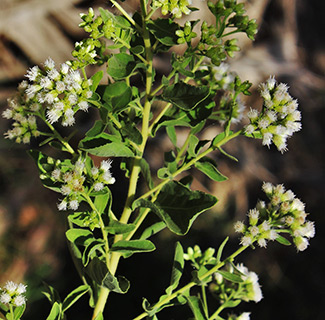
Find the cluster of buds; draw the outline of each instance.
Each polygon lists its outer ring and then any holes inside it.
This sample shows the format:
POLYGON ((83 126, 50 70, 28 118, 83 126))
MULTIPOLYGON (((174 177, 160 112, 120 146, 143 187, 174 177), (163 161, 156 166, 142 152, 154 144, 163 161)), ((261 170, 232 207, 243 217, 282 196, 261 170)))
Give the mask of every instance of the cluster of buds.
POLYGON ((249 210, 248 214, 249 222, 247 226, 242 221, 237 221, 234 226, 236 232, 242 233, 241 243, 243 246, 252 245, 256 240, 260 247, 266 247, 268 240, 277 240, 280 242, 288 241, 281 237, 279 233, 285 233, 290 234, 298 251, 303 251, 308 247, 309 243, 308 239, 314 237, 315 233, 314 223, 310 221, 306 220, 307 215, 304 203, 299 199, 295 197, 294 193, 290 190, 285 190, 284 186, 280 184, 275 186, 270 183, 264 182, 262 188, 270 202, 259 201, 254 209, 249 210))
POLYGON ((281 83, 277 84, 274 77, 270 77, 267 82, 260 85, 260 91, 261 95, 264 100, 264 104, 261 113, 254 109, 252 109, 248 112, 248 116, 250 123, 245 128, 245 134, 252 136, 261 136, 263 140, 263 145, 271 146, 272 141, 281 153, 287 150, 287 138, 293 135, 293 133, 301 130, 301 113, 297 110, 298 106, 297 100, 293 99, 288 92, 288 85, 281 83))
POLYGON ((28 85, 27 81, 23 81, 18 87, 18 91, 16 95, 12 98, 8 100, 8 106, 10 107, 3 111, 2 116, 7 119, 13 120, 12 128, 5 133, 5 137, 9 139, 14 140, 18 143, 30 143, 31 137, 38 137, 40 133, 37 128, 37 124, 36 119, 34 113, 38 111, 40 107, 38 103, 28 101, 28 100, 25 94, 25 91, 28 85))
POLYGON ((26 291, 27 286, 21 283, 17 284, 11 281, 8 281, 3 288, 0 288, 0 302, 3 304, 7 305, 11 305, 15 307, 19 307, 24 305, 25 303, 26 305, 26 299, 24 295, 23 295, 26 291))
POLYGON ((153 6, 157 8, 161 8, 162 15, 166 15, 170 13, 176 18, 181 18, 183 14, 187 15, 191 13, 191 10, 187 7, 192 4, 192 0, 154 0, 153 2, 153 6))
POLYGON ((52 171, 51 177, 56 183, 60 184, 60 191, 64 198, 58 205, 58 210, 63 211, 69 209, 74 210, 78 209, 82 196, 85 191, 90 189, 96 191, 102 191, 106 185, 112 184, 116 181, 112 176, 110 171, 111 165, 111 161, 107 160, 103 160, 99 169, 94 165, 91 169, 87 170, 84 159, 79 158, 73 167, 59 166, 52 171))

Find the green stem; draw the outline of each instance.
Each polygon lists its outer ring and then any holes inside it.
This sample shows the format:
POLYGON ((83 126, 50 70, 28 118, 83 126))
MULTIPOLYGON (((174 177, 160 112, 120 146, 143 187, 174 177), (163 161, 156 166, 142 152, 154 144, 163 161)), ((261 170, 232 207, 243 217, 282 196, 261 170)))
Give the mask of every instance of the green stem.
POLYGON ((162 187, 166 184, 172 179, 174 178, 181 173, 187 170, 192 166, 198 161, 212 152, 216 149, 221 149, 221 146, 236 137, 242 133, 242 129, 228 136, 226 136, 216 144, 212 146, 211 146, 200 154, 195 158, 192 159, 192 160, 185 164, 171 175, 171 176, 164 180, 159 184, 155 187, 150 190, 146 193, 142 195, 139 199, 146 198, 158 191, 160 191, 162 187))
MULTIPOLYGON (((128 192, 126 203, 119 222, 128 223, 132 210, 131 206, 135 197, 137 187, 137 183, 141 170, 140 164, 149 135, 149 125, 151 106, 150 93, 152 88, 153 76, 153 55, 149 31, 146 26, 145 17, 147 13, 146 3, 145 0, 141 0, 142 20, 142 27, 139 31, 142 35, 144 43, 147 66, 146 73, 146 84, 145 99, 143 109, 142 125, 141 132, 143 139, 141 144, 139 147, 139 155, 133 159, 128 192)), ((119 252, 112 252, 109 267, 110 272, 114 275, 116 271, 121 255, 119 252)), ((123 239, 123 235, 117 235, 113 238, 115 243, 123 239)))
MULTIPOLYGON (((199 280, 202 281, 214 274, 214 273, 226 264, 226 262, 231 261, 241 253, 249 247, 247 246, 242 246, 236 251, 224 260, 215 266, 204 274, 198 277, 199 280)), ((197 283, 195 282, 190 282, 185 286, 179 289, 173 293, 157 303, 157 304, 152 308, 157 309, 164 305, 173 299, 182 294, 191 288, 197 285, 197 283)), ((144 318, 149 314, 146 312, 144 312, 137 317, 132 320, 139 320, 144 318)))
POLYGON ((70 145, 59 133, 52 125, 52 124, 47 121, 47 120, 43 118, 44 121, 54 134, 55 138, 65 147, 66 151, 73 155, 75 154, 75 152, 73 148, 70 145))
POLYGON ((203 305, 205 312, 206 316, 208 316, 208 309, 207 300, 206 293, 206 289, 205 285, 202 284, 201 286, 201 290, 202 294, 203 305))
POLYGON ((118 2, 114 0, 110 0, 110 1, 124 16, 129 22, 139 30, 143 30, 141 28, 129 14, 122 8, 118 2))

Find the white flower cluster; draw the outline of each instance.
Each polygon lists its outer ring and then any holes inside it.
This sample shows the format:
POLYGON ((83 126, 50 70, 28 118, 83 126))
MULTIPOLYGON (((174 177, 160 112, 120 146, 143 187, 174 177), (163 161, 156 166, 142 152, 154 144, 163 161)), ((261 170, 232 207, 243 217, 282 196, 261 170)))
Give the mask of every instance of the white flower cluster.
POLYGON ((266 247, 268 240, 275 240, 279 238, 279 233, 283 232, 290 234, 298 251, 303 251, 308 247, 309 243, 308 239, 314 237, 315 231, 314 222, 306 220, 307 215, 304 203, 299 199, 295 197, 294 193, 290 190, 285 190, 284 186, 280 184, 275 186, 268 182, 264 182, 262 188, 269 200, 267 205, 264 201, 258 201, 256 208, 249 210, 248 214, 249 224, 247 227, 242 221, 237 221, 234 226, 236 232, 242 233, 241 243, 243 246, 252 245, 256 240, 260 247, 266 247))
POLYGON ((22 294, 26 292, 26 288, 27 286, 21 283, 17 284, 11 281, 8 281, 3 288, 0 288, 0 302, 3 304, 7 305, 9 304, 14 306, 17 307, 24 305, 26 303, 26 299, 24 295, 22 294))
POLYGON ((35 103, 29 103, 26 96, 24 92, 28 85, 27 81, 24 81, 19 85, 17 94, 12 98, 8 100, 8 106, 10 107, 3 111, 2 116, 7 119, 13 120, 12 128, 5 133, 5 137, 9 139, 14 140, 18 143, 29 143, 32 136, 33 137, 38 137, 40 133, 37 128, 36 118, 34 114, 39 108, 39 104, 35 103))
POLYGON ((162 15, 166 15, 170 13, 176 18, 181 18, 183 14, 187 15, 191 13, 191 10, 187 7, 192 4, 192 0, 154 0, 153 2, 153 6, 159 8, 161 8, 162 15))
POLYGON ((48 121, 52 124, 59 121, 60 118, 63 126, 70 126, 74 124, 75 120, 74 116, 77 110, 87 111, 89 106, 87 101, 93 94, 90 88, 91 84, 91 80, 83 79, 78 71, 72 69, 68 62, 61 64, 59 72, 55 67, 55 62, 50 58, 44 62, 44 71, 37 66, 30 68, 27 73, 26 76, 31 82, 26 89, 27 98, 46 106, 46 116, 48 121))
POLYGON ((241 273, 240 275, 241 279, 242 277, 243 283, 240 283, 240 287, 244 289, 242 293, 241 293, 243 301, 253 301, 257 303, 257 302, 261 301, 263 297, 261 289, 258 280, 258 276, 255 272, 249 271, 247 267, 246 267, 242 264, 238 264, 236 267, 239 272, 241 273))
POLYGON ((61 64, 60 70, 56 70, 54 61, 49 57, 44 64, 44 71, 37 66, 30 68, 27 72, 26 76, 30 81, 22 81, 18 87, 18 91, 16 95, 13 99, 8 100, 9 107, 1 114, 4 118, 14 120, 13 129, 9 130, 5 135, 8 139, 14 139, 18 142, 29 143, 31 137, 36 137, 41 134, 37 129, 36 116, 42 117, 45 113, 47 121, 51 124, 58 122, 61 119, 62 126, 72 126, 75 122, 75 114, 78 110, 87 111, 89 107, 87 100, 91 98, 93 93, 90 89, 92 82, 90 79, 83 79, 78 71, 73 69, 69 62, 61 64))
POLYGON ((58 210, 63 211, 68 209, 77 210, 79 206, 81 196, 85 189, 85 183, 87 182, 94 191, 102 191, 106 185, 115 183, 115 178, 112 177, 110 170, 112 161, 108 160, 102 160, 100 168, 94 166, 88 171, 85 164, 85 160, 80 158, 75 164, 74 167, 68 169, 65 167, 58 167, 52 171, 52 179, 61 185, 60 191, 64 198, 58 205, 58 210))
POLYGON ((283 83, 277 83, 274 77, 270 77, 267 82, 260 85, 260 91, 261 95, 264 100, 264 105, 261 113, 254 109, 251 109, 248 115, 250 122, 245 128, 245 133, 248 135, 260 135, 263 140, 263 145, 271 146, 272 141, 277 148, 277 149, 283 153, 287 150, 287 138, 293 135, 293 133, 301 130, 301 113, 297 110, 298 106, 298 102, 292 98, 288 92, 288 86, 283 83))

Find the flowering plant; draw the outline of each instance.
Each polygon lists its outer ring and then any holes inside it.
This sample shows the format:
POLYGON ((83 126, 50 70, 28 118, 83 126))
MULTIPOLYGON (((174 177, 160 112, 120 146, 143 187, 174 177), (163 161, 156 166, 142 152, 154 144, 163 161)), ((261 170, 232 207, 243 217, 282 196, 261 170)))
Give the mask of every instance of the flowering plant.
MULTIPOLYGON (((232 160, 238 160, 223 149, 225 144, 240 136, 262 139, 262 144, 269 147, 273 143, 281 153, 287 151, 287 139, 301 129, 301 116, 297 101, 290 96, 287 86, 271 77, 259 88, 264 102, 260 111, 251 108, 247 115, 247 123, 240 124, 245 115, 241 95, 250 95, 251 84, 229 71, 225 61, 240 49, 233 35, 244 32, 252 41, 257 31, 256 21, 247 17, 243 4, 233 0, 207 2, 214 22, 187 21, 183 25, 175 20, 196 10, 188 0, 170 0, 140 1, 141 10, 130 16, 116 0, 110 1, 121 13, 116 15, 101 7, 97 16, 91 8, 87 14, 82 14, 80 26, 89 34, 88 38, 76 43, 72 59, 57 67, 50 57, 41 68, 36 66, 29 69, 26 75, 27 79, 20 84, 16 96, 9 100, 9 107, 3 113, 3 117, 12 120, 12 127, 4 136, 19 143, 28 143, 36 137, 40 147, 47 145, 58 150, 58 157, 53 157, 34 149, 29 152, 36 162, 43 185, 59 194, 57 207, 67 218, 67 237, 75 265, 83 284, 74 290, 62 301, 54 288, 48 286, 46 295, 53 306, 47 320, 65 319, 65 313, 82 295, 89 294, 89 304, 93 311, 93 320, 104 319, 104 311, 110 293, 127 294, 130 284, 126 277, 117 274, 119 262, 137 253, 151 252, 156 248, 150 237, 166 228, 177 235, 185 235, 199 216, 217 203, 217 198, 211 194, 191 189, 192 177, 190 170, 197 169, 218 184, 227 179, 218 169, 212 154, 219 152, 232 160), (164 165, 155 172, 151 168, 146 151, 149 140, 157 139, 157 131, 166 131, 172 147, 164 155, 164 165), (97 112, 97 119, 89 130, 76 142, 72 140, 75 132, 67 134, 67 129, 78 123, 79 111, 88 113, 91 108, 97 112), (184 54, 170 54, 170 71, 158 78, 153 62, 157 54, 168 51, 176 45, 184 45, 184 54), (117 161, 128 182, 126 201, 109 189, 115 183, 118 169, 111 165, 117 161), (202 139, 202 135, 210 124, 217 125, 220 131, 208 140, 202 139), (87 76, 87 68, 93 65, 106 67, 90 77, 87 76), (123 202, 122 211, 114 212, 112 208, 113 201, 123 202), (179 141, 178 134, 180 127, 188 133, 185 141, 179 141), (150 224, 144 222, 149 215, 156 215, 156 220, 150 224), (147 184, 144 192, 139 182, 140 175, 147 184), (153 19, 154 13, 160 10, 162 17, 153 19)), ((244 301, 261 301, 262 295, 257 274, 234 261, 239 254, 256 243, 261 247, 266 247, 268 240, 290 245, 290 235, 298 251, 304 251, 315 232, 313 222, 308 222, 304 204, 282 185, 275 185, 265 182, 262 188, 269 200, 257 202, 256 208, 249 210, 247 223, 235 222, 235 231, 242 234, 239 249, 225 258, 223 254, 228 238, 215 250, 210 248, 203 252, 197 245, 185 253, 180 242, 176 243, 171 282, 156 304, 143 299, 143 313, 133 319, 158 319, 157 314, 165 308, 177 305, 188 305, 196 319, 249 319, 249 312, 237 316, 223 310, 234 308, 244 301), (192 279, 185 285, 180 284, 186 260, 193 266, 192 279), (213 304, 207 298, 207 293, 215 299, 213 304), (200 288, 200 293, 192 292, 194 287, 200 288)), ((0 306, 8 319, 19 319, 23 313, 25 285, 8 282, 1 291, 0 306)))

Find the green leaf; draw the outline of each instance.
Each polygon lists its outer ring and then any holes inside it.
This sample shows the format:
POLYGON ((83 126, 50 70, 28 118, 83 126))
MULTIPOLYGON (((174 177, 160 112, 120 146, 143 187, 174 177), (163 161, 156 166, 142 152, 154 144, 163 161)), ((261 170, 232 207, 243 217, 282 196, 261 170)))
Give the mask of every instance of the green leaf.
POLYGON ((128 290, 130 286, 130 284, 128 280, 124 277, 122 276, 118 276, 116 277, 111 274, 108 272, 106 276, 103 280, 103 281, 102 285, 107 288, 111 291, 113 291, 117 293, 125 294, 128 290))
POLYGON ((134 123, 123 123, 123 125, 121 129, 121 131, 123 135, 124 136, 138 145, 140 145, 141 144, 143 139, 142 136, 141 132, 138 130, 134 123))
POLYGON ((108 65, 107 73, 111 76, 116 80, 121 80, 131 75, 134 69, 135 69, 136 63, 133 56, 130 55, 125 53, 118 53, 116 54, 115 54, 107 61, 108 65))
POLYGON ((57 302, 55 302, 52 307, 49 315, 46 320, 61 320, 62 316, 62 305, 57 302))
POLYGON ((23 306, 15 307, 14 312, 14 320, 19 320, 22 316, 26 308, 26 302, 25 304, 21 305, 23 306))
POLYGON ((283 245, 290 246, 291 244, 291 242, 282 236, 278 235, 276 239, 275 240, 281 244, 283 245))
POLYGON ((168 135, 169 138, 175 147, 177 144, 177 138, 176 131, 174 126, 166 126, 166 131, 168 135))
POLYGON ((103 77, 103 71, 99 71, 97 72, 91 77, 92 83, 90 87, 90 90, 93 92, 95 92, 100 82, 103 77))
POLYGON ((162 94, 162 99, 166 101, 170 102, 179 108, 186 111, 192 110, 209 97, 210 93, 209 87, 205 86, 200 86, 198 87, 187 84, 183 82, 181 82, 165 88, 162 94))
POLYGON ((105 229, 108 233, 113 234, 123 234, 131 232, 133 229, 134 231, 135 225, 133 224, 125 224, 118 221, 119 220, 110 219, 109 224, 105 229))
POLYGON ((61 303, 61 299, 59 294, 56 289, 44 282, 43 283, 44 287, 45 285, 46 292, 42 292, 47 299, 49 300, 52 305, 56 302, 57 302, 61 303))
POLYGON ((213 163, 212 160, 206 157, 205 157, 195 163, 195 167, 199 170, 205 174, 211 179, 218 182, 224 181, 228 179, 228 178, 219 172, 213 163))
POLYGON ((228 272, 228 271, 219 270, 215 271, 220 274, 227 280, 235 283, 239 283, 243 282, 242 278, 240 276, 233 273, 228 272))
POLYGON ((116 277, 111 274, 107 268, 106 264, 102 261, 95 257, 89 264, 86 269, 87 272, 91 279, 95 281, 98 285, 103 286, 114 292, 123 294, 127 292, 130 286, 129 282, 126 278, 122 277, 116 277))
POLYGON ((150 252, 155 250, 155 246, 154 245, 151 241, 147 240, 133 240, 125 241, 127 240, 122 240, 113 244, 111 248, 109 249, 112 251, 116 251, 128 254, 130 253, 143 252, 150 252))
POLYGON ((138 207, 144 207, 149 208, 158 215, 160 219, 164 221, 169 229, 173 232, 179 235, 185 235, 189 230, 196 218, 203 212, 216 204, 217 200, 214 196, 205 193, 201 191, 192 191, 180 183, 175 181, 170 181, 162 188, 155 202, 153 203, 145 199, 139 199, 133 203, 133 208, 138 207))
POLYGON ((96 120, 92 128, 88 130, 89 131, 85 134, 87 138, 88 137, 93 137, 97 135, 102 133, 104 131, 105 127, 104 123, 102 121, 98 120, 96 120))
POLYGON ((93 155, 104 157, 133 157, 134 155, 133 151, 127 147, 125 143, 120 140, 116 137, 105 133, 102 133, 98 135, 93 137, 86 137, 80 141, 79 146, 80 149, 88 152, 93 155))
POLYGON ((143 158, 142 158, 140 162, 141 171, 142 175, 144 178, 150 190, 151 189, 154 187, 153 179, 152 181, 152 176, 150 171, 150 167, 147 161, 143 158))
POLYGON ((176 31, 180 28, 178 24, 174 22, 170 19, 165 19, 159 18, 155 20, 149 20, 147 24, 149 30, 155 37, 158 41, 167 46, 172 46, 177 45, 178 36, 176 35, 176 31))
POLYGON ((96 195, 95 197, 94 204, 98 212, 101 214, 105 213, 105 210, 107 206, 111 199, 111 194, 108 188, 105 188, 107 192, 100 194, 96 195))
POLYGON ((146 228, 143 232, 140 237, 141 240, 150 238, 153 235, 159 232, 165 228, 166 226, 166 224, 162 221, 158 221, 160 222, 155 223, 152 225, 146 228))
POLYGON ((208 318, 204 310, 204 307, 202 302, 201 299, 195 296, 190 296, 186 297, 187 300, 190 308, 193 313, 195 320, 208 320, 208 318))
POLYGON ((73 228, 66 231, 66 236, 69 241, 78 245, 84 245, 84 246, 90 243, 94 237, 93 233, 89 230, 77 228, 73 228))
POLYGON ((217 263, 220 263, 221 262, 221 258, 223 250, 225 246, 229 239, 229 237, 227 237, 222 243, 219 248, 217 254, 216 259, 217 263))
POLYGON ((106 86, 105 90, 103 94, 103 99, 110 107, 109 111, 113 111, 114 113, 118 113, 128 108, 128 106, 132 98, 132 89, 123 81, 118 81, 116 82, 111 84, 107 86, 106 86))
POLYGON ((64 312, 69 308, 80 298, 87 292, 88 292, 90 288, 89 285, 82 285, 75 289, 69 294, 67 296, 64 300, 62 306, 63 312, 64 312))
POLYGON ((178 241, 176 244, 174 258, 172 271, 170 285, 166 290, 167 295, 169 295, 176 289, 178 285, 184 269, 184 252, 182 247, 180 243, 178 241))
POLYGON ((105 255, 105 252, 103 248, 104 247, 104 243, 103 240, 99 239, 95 240, 94 238, 93 241, 92 241, 88 244, 83 252, 82 258, 82 262, 84 266, 87 266, 90 260, 95 256, 101 256, 95 251, 99 251, 103 254, 101 255, 105 255))

